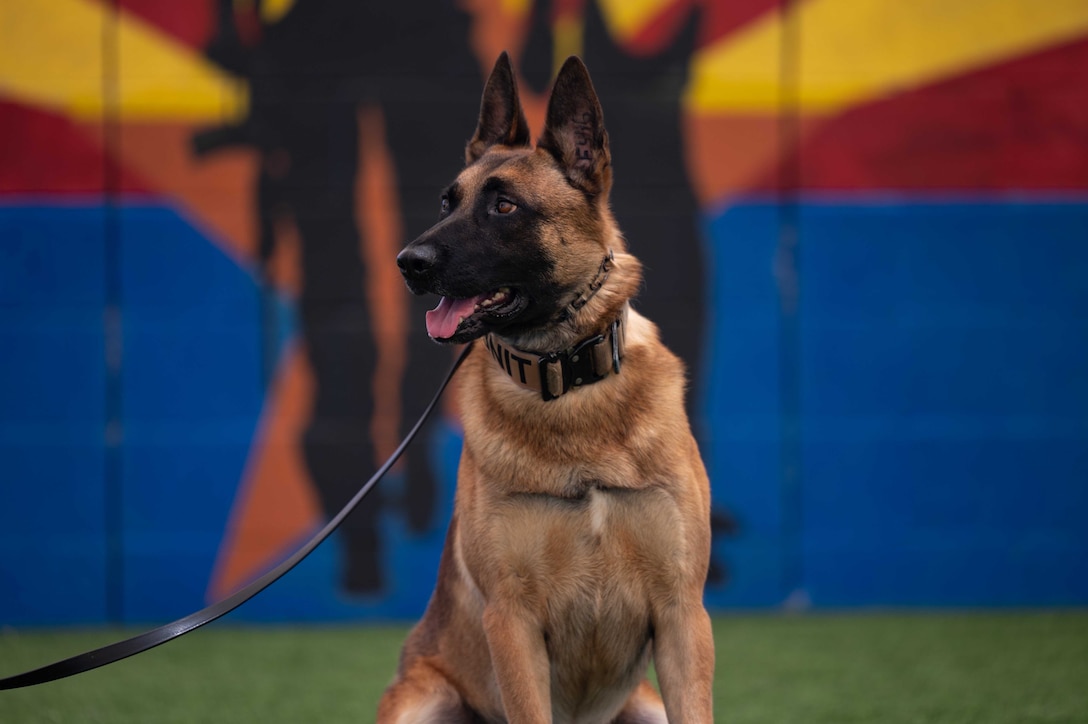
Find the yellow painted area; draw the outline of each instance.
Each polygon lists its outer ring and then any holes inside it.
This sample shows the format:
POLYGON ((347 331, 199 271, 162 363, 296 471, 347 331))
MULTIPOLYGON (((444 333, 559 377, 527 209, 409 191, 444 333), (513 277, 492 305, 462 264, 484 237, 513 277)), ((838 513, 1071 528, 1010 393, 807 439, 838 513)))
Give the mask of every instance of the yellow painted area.
POLYGON ((35 0, 24 2, 0 2, 0 95, 20 102, 47 107, 86 120, 101 120, 105 104, 113 105, 124 119, 170 119, 219 121, 240 115, 246 103, 243 85, 215 68, 194 51, 128 13, 114 15, 107 4, 84 0, 35 0), (116 38, 116 58, 112 63, 104 52, 107 38, 116 38), (107 69, 116 63, 115 84, 106 84, 107 69))
POLYGON ((597 2, 608 30, 613 37, 623 40, 631 38, 648 25, 654 19, 676 0, 586 0, 590 2, 597 2))
POLYGON ((276 22, 282 18, 291 8, 294 4, 294 0, 264 0, 260 7, 260 15, 262 20, 266 23, 271 24, 276 22))
POLYGON ((500 7, 503 12, 509 15, 527 15, 532 7, 532 0, 500 0, 500 7))
MULTIPOLYGON (((791 36, 800 38, 795 62, 800 71, 796 97, 803 111, 828 112, 952 76, 1084 35, 1088 30, 1088 0, 806 0, 795 6, 791 36)), ((766 15, 748 27, 699 53, 693 62, 687 100, 690 109, 704 112, 775 112, 780 104, 780 49, 784 26, 784 17, 777 12, 766 15)))
POLYGON ((582 56, 584 47, 584 24, 580 17, 576 18, 564 16, 557 20, 553 29, 553 78, 557 75, 560 68, 567 58, 573 55, 582 56))

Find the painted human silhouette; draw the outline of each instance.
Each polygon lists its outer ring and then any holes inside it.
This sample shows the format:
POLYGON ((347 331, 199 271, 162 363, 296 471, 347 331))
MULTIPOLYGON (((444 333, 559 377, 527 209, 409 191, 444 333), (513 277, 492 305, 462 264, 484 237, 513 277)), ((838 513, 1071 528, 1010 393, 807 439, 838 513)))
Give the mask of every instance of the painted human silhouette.
MULTIPOLYGON (((304 458, 324 510, 329 517, 340 510, 376 466, 370 428, 373 406, 371 391, 376 359, 373 318, 363 286, 366 276, 355 206, 360 137, 357 113, 361 103, 380 107, 385 117, 386 135, 394 160, 405 235, 408 240, 435 221, 438 191, 460 166, 466 129, 446 119, 473 119, 480 72, 468 49, 468 19, 452 1, 416 0, 370 3, 335 0, 298 0, 277 23, 259 22, 259 3, 240 14, 231 0, 220 0, 216 32, 207 47, 207 57, 250 82, 250 114, 240 123, 199 133, 193 141, 197 154, 230 145, 254 147, 262 158, 256 192, 260 258, 267 263, 276 249, 278 223, 292 221, 300 238, 302 283, 297 307, 314 380, 314 402, 302 442, 304 458)), ((407 458, 404 492, 399 501, 369 499, 341 525, 342 589, 353 594, 375 594, 384 588, 378 516, 396 501, 411 530, 426 530, 433 522, 437 496, 434 471, 425 445, 417 445, 407 458)), ((434 391, 445 366, 445 355, 418 329, 409 329, 401 418, 405 425, 416 418, 434 391)), ((407 316, 410 325, 422 324, 425 308, 413 308, 407 316)), ((422 307, 426 300, 413 300, 413 307, 422 307)))

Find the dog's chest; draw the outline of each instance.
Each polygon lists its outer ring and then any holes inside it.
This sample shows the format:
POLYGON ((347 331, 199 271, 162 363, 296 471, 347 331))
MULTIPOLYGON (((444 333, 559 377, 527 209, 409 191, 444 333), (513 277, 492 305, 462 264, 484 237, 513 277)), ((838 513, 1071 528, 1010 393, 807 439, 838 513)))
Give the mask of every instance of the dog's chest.
POLYGON ((654 496, 653 492, 609 487, 598 481, 590 481, 566 488, 562 494, 518 493, 510 496, 515 510, 512 517, 525 527, 522 538, 527 544, 537 546, 537 550, 549 560, 540 561, 549 568, 561 562, 578 565, 578 571, 603 567, 614 570, 631 557, 632 547, 641 547, 637 537, 640 525, 655 522, 646 519, 647 499, 654 496))
POLYGON ((543 627, 552 665, 552 695, 556 713, 565 712, 572 721, 591 721, 617 707, 641 677, 647 663, 650 637, 650 608, 642 574, 632 562, 638 558, 635 531, 632 527, 632 494, 590 488, 583 499, 559 504, 567 509, 568 523, 557 529, 552 523, 539 532, 553 539, 543 547, 552 551, 554 556, 543 562, 550 584, 543 627))
POLYGON ((500 571, 528 585, 534 598, 545 600, 550 611, 570 609, 582 615, 609 616, 618 601, 626 608, 646 606, 662 570, 682 545, 682 525, 673 499, 661 488, 630 489, 610 487, 592 480, 557 495, 537 493, 509 493, 487 508, 486 527, 478 531, 493 543, 485 547, 489 554, 476 562, 492 573, 500 571))
POLYGON ((583 523, 566 531, 566 540, 552 540, 544 545, 551 554, 541 565, 540 591, 546 602, 544 629, 553 638, 566 640, 557 650, 583 652, 575 657, 582 660, 597 658, 627 660, 644 638, 648 637, 650 612, 649 595, 640 567, 636 562, 641 553, 631 544, 630 535, 617 535, 616 516, 605 496, 597 493, 595 501, 588 504, 583 523))

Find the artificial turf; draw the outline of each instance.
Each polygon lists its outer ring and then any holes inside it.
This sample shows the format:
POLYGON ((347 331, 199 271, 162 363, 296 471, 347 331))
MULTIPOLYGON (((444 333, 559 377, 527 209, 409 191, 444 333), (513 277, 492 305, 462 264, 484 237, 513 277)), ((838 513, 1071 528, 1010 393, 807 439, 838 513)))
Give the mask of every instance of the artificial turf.
MULTIPOLYGON (((715 707, 717 721, 738 724, 849 724, 854 722, 987 724, 1088 723, 1088 611, 1042 612, 894 613, 720 616, 714 620, 717 655, 715 707)), ((405 627, 237 627, 220 623, 128 660, 68 679, 28 689, 0 692, 0 723, 13 724, 68 722, 114 724, 229 722, 373 722, 376 702, 394 670, 405 627)), ((0 634, 0 677, 39 666, 115 639, 128 631, 5 631, 0 634)))

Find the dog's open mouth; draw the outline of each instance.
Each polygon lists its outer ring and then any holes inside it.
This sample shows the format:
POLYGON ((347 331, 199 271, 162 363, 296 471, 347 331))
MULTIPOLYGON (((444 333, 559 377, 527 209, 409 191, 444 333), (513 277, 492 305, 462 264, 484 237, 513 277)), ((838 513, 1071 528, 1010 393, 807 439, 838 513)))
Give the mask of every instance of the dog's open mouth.
POLYGON ((442 297, 437 307, 426 314, 426 324, 428 335, 437 341, 467 341, 483 333, 485 322, 494 322, 508 318, 519 312, 523 305, 522 298, 517 292, 508 287, 502 287, 494 291, 463 299, 456 299, 449 297, 442 297))

